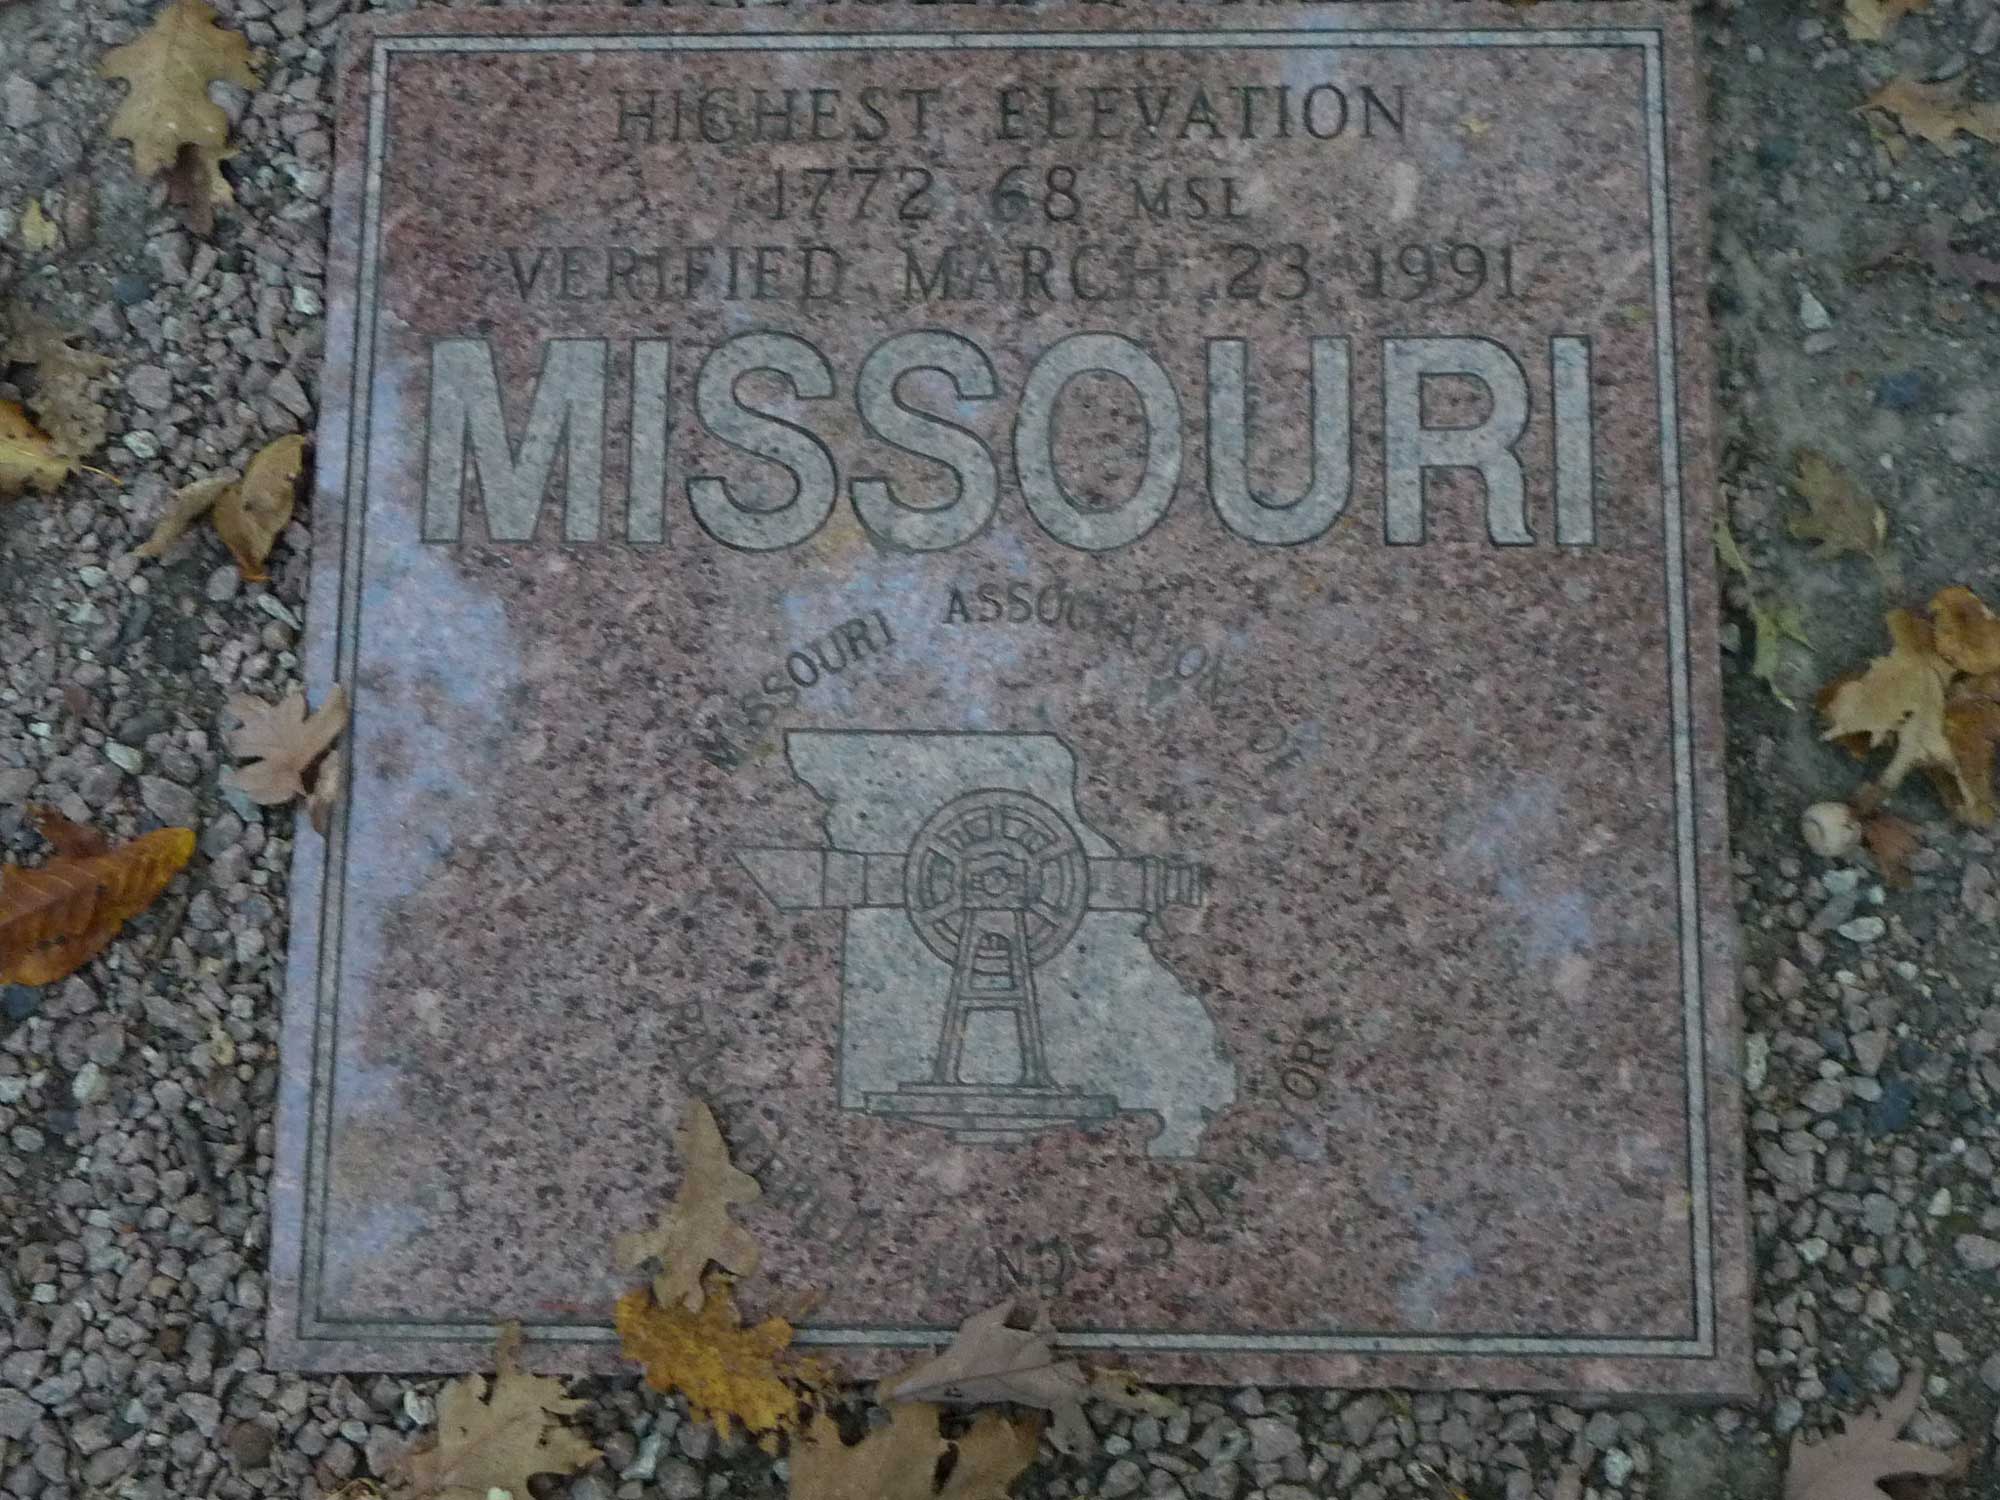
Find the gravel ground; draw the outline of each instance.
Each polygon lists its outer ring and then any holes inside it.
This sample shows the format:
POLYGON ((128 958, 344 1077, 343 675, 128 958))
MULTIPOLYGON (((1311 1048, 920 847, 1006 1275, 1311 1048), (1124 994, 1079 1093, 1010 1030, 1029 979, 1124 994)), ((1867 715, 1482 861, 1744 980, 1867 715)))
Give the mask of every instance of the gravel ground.
MULTIPOLYGON (((301 1378, 262 1369, 260 1348, 289 818, 266 819, 218 790, 222 697, 292 682, 308 536, 296 525, 280 545, 271 586, 244 586, 206 533, 141 572, 128 556, 172 488, 312 423, 320 345, 331 56, 349 0, 222 0, 269 62, 259 93, 216 92, 238 123, 237 211, 205 242, 187 233, 102 136, 117 90, 95 79, 96 58, 140 29, 151 7, 122 0, 20 0, 0 10, 0 286, 122 362, 104 387, 114 415, 101 478, 77 479, 57 499, 0 506, 0 855, 37 851, 18 804, 32 798, 122 835, 173 822, 202 830, 186 902, 166 901, 85 973, 48 989, 0 988, 0 1496, 321 1495, 376 1471, 389 1448, 432 1418, 435 1381, 301 1378), (31 197, 61 226, 58 252, 26 257, 16 227, 31 197)), ((1917 1436, 1978 1451, 1964 1495, 2000 1495, 1991 1442, 2000 1395, 2000 1122, 2000 863, 1993 839, 1950 826, 1920 789, 1896 804, 1924 833, 1914 889, 1886 892, 1871 867, 1816 860, 1797 836, 1800 809, 1853 787, 1859 772, 1749 677, 1743 651, 1726 661, 1739 906, 1746 931, 1750 1156, 1763 1397, 1754 1410, 1577 1409, 1519 1397, 1185 1390, 1168 1418, 1095 1410, 1104 1453, 1090 1464, 1050 1459, 1022 1493, 1282 1500, 1549 1496, 1572 1465, 1590 1495, 1759 1500, 1776 1495, 1788 1435, 1826 1427, 1921 1363, 1930 1374, 1917 1436)), ((1794 696, 1881 646, 1880 609, 1963 581, 2000 600, 2000 299, 1889 251, 1936 224, 1962 249, 2000 255, 2000 148, 1970 141, 1891 156, 1853 107, 1892 73, 1969 77, 1973 97, 2000 98, 2000 4, 1938 0, 1880 45, 1851 44, 1827 4, 1763 2, 1699 9, 1711 90, 1724 465, 1738 536, 1769 588, 1799 603, 1813 647, 1785 664, 1794 696), (1784 532, 1792 449, 1821 447, 1873 490, 1891 514, 1889 559, 1817 562, 1784 532)), ((580 1500, 775 1494, 783 1471, 629 1381, 594 1381, 584 1420, 609 1457, 566 1489, 580 1500)))

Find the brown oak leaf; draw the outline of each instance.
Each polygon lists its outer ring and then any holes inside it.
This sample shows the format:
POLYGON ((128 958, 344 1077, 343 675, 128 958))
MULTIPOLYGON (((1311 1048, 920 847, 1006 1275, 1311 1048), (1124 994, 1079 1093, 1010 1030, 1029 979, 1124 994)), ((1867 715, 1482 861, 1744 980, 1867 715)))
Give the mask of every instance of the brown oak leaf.
POLYGON ((1937 653, 1956 670, 1971 676, 2000 671, 2000 619, 1974 592, 1960 585, 1942 590, 1933 598, 1930 608, 1935 631, 1937 653))
POLYGON ((653 1389, 683 1393, 698 1417, 711 1420, 726 1433, 734 1421, 754 1435, 769 1435, 796 1425, 801 1416, 803 1393, 823 1383, 827 1376, 815 1363, 791 1354, 792 1325, 780 1318, 771 1317, 744 1328, 726 1276, 710 1273, 699 1311, 692 1311, 681 1301, 659 1304, 648 1287, 625 1294, 615 1306, 614 1321, 625 1357, 639 1364, 653 1389))
POLYGON ((223 80, 246 90, 257 87, 246 37, 217 26, 217 12, 203 0, 169 0, 139 39, 106 53, 100 68, 102 77, 125 80, 131 87, 111 123, 110 133, 131 143, 136 172, 145 179, 174 168, 184 149, 193 151, 202 184, 213 202, 231 203, 234 199, 218 165, 228 155, 229 116, 207 96, 210 83, 223 80))
POLYGON ((1792 517, 1789 529, 1796 539, 1820 542, 1814 558, 1823 560, 1849 553, 1872 555, 1879 549, 1886 535, 1886 517, 1880 506, 1860 491, 1851 478, 1823 454, 1811 449, 1799 449, 1795 456, 1797 472, 1792 485, 1809 509, 1792 517))
POLYGON ((244 581, 259 582, 269 578, 263 565, 293 514, 299 482, 303 471, 306 442, 302 436, 292 435, 271 442, 251 459, 239 484, 218 494, 212 511, 215 528, 232 554, 244 581))
POLYGON ((489 1500, 496 1489, 520 1500, 530 1500, 530 1479, 539 1474, 571 1475, 596 1461, 601 1454, 564 1421, 587 1403, 566 1395, 561 1380, 527 1374, 519 1365, 520 1328, 511 1322, 500 1331, 493 1382, 473 1373, 450 1382, 439 1395, 437 1432, 390 1465, 389 1483, 392 1493, 432 1500, 489 1500))
POLYGON ((161 829, 114 848, 104 848, 102 838, 52 814, 41 818, 44 833, 59 852, 40 867, 0 866, 0 984, 45 985, 67 977, 107 947, 125 923, 151 905, 192 856, 196 835, 186 827, 161 829))
POLYGON ((226 735, 230 751, 241 759, 254 762, 226 772, 228 782, 261 806, 280 805, 306 794, 305 775, 339 735, 348 721, 345 689, 335 685, 318 711, 307 717, 305 693, 296 687, 276 706, 247 695, 232 697, 227 708, 241 723, 226 735))
POLYGON ((1905 75, 1893 79, 1865 101, 1860 108, 1880 110, 1895 117, 1904 133, 1943 147, 1963 131, 1989 142, 2000 142, 2000 102, 1964 103, 1965 76, 1941 82, 1927 82, 1905 75))
POLYGON ((947 1350, 908 1369, 879 1388, 877 1397, 885 1404, 911 1401, 960 1405, 979 1405, 1006 1402, 1048 1410, 1052 1415, 1051 1442, 1066 1455, 1090 1454, 1096 1445, 1081 1402, 1092 1393, 1090 1381, 1076 1361, 1056 1359, 1045 1317, 1027 1330, 1008 1325, 1013 1306, 1010 1299, 966 1318, 947 1350))
POLYGON ((613 1254, 623 1270, 632 1271, 649 1259, 657 1259, 661 1268, 652 1281, 653 1296, 662 1304, 684 1303, 690 1311, 699 1311, 703 1296, 702 1277, 711 1261, 740 1276, 753 1275, 761 1259, 757 1242, 729 1217, 730 1207, 755 1201, 762 1193, 755 1179, 731 1165, 727 1145, 709 1107, 700 1099, 689 1099, 675 1137, 682 1164, 682 1180, 674 1198, 650 1230, 616 1236, 613 1254))
POLYGON ((1899 1434, 1915 1412, 1922 1395, 1922 1367, 1913 1369, 1900 1389, 1876 1415, 1859 1415, 1849 1420, 1842 1433, 1813 1442, 1794 1438, 1785 1483, 1785 1500, 1887 1500, 1879 1481, 1900 1476, 1942 1476, 1962 1471, 1968 1455, 1948 1453, 1899 1439, 1899 1434))
POLYGON ((104 444, 109 419, 106 407, 90 395, 90 383, 113 365, 110 358, 70 347, 69 337, 52 325, 15 310, 17 330, 5 345, 5 360, 36 369, 36 388, 27 400, 28 409, 39 419, 60 454, 71 459, 83 458, 104 444))
POLYGON ((1040 1419, 1013 1419, 994 1412, 981 1413, 961 1436, 945 1437, 940 1426, 940 1408, 912 1402, 889 1408, 889 1425, 871 1430, 853 1445, 843 1442, 837 1423, 820 1413, 790 1449, 789 1500, 1004 1500, 1016 1478, 1036 1459, 1040 1419))
POLYGON ((50 437, 35 426, 21 407, 12 401, 0 400, 0 499, 18 497, 31 485, 43 493, 53 493, 68 476, 75 466, 73 461, 59 453, 50 437))

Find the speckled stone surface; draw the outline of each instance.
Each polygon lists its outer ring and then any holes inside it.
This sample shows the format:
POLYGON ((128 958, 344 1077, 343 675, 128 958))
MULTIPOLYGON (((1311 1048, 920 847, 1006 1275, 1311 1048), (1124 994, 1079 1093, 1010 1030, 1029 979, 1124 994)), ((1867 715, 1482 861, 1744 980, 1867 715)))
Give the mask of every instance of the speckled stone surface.
POLYGON ((1159 1378, 1729 1395, 1750 1388, 1733 959, 1718 726, 1700 112, 1685 14, 1663 6, 1134 7, 422 13, 352 31, 342 78, 329 349, 317 457, 310 677, 351 691, 349 794, 327 841, 301 831, 287 1005, 269 1358, 312 1369, 467 1368, 510 1318, 547 1368, 609 1367, 613 1234, 640 1226, 675 1187, 671 1127, 690 1091, 708 1100, 765 1197, 740 1215, 765 1248, 747 1308, 813 1306, 800 1335, 872 1373, 1006 1294, 1044 1299, 1067 1344, 1159 1378))

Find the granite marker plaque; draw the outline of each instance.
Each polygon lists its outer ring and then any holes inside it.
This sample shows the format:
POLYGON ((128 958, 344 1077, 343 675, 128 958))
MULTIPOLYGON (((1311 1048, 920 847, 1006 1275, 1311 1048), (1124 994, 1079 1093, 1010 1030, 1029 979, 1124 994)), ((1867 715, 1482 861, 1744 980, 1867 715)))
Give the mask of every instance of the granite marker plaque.
POLYGON ((354 29, 345 60, 311 608, 311 686, 350 688, 349 791, 328 838, 299 836, 272 1282, 274 1363, 321 1368, 466 1368, 512 1318, 550 1366, 610 1365, 611 1237, 644 1224, 675 1186, 671 1129, 690 1091, 708 1100, 765 1197, 740 1215, 765 1248, 751 1310, 818 1297, 799 1338, 877 1372, 1005 1295, 1046 1302, 1067 1346, 1169 1378, 1739 1393, 1749 1386, 1732 960, 1718 746, 1699 119, 1686 12, 1663 6, 1018 8, 426 13, 354 29))

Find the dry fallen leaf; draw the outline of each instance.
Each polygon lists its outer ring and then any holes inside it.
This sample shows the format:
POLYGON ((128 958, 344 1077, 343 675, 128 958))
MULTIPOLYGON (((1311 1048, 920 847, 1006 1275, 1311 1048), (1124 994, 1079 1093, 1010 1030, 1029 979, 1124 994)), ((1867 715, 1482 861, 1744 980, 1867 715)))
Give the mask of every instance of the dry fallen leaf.
POLYGON ((1797 473, 1792 486, 1809 509, 1792 517, 1789 530, 1796 539, 1820 542, 1814 558, 1824 560, 1848 553, 1875 554, 1886 536, 1886 517, 1880 506, 1859 490, 1850 477, 1822 454, 1812 449, 1800 449, 1795 456, 1797 473))
POLYGON ((755 1435, 771 1434, 796 1425, 801 1415, 803 1392, 821 1385, 826 1377, 816 1364, 791 1354, 792 1325, 775 1316, 746 1329, 735 1307, 728 1277, 710 1274, 700 1311, 690 1311, 683 1302, 657 1303, 649 1287, 633 1290, 617 1302, 613 1319, 626 1357, 642 1366, 648 1383, 658 1390, 682 1392, 699 1418, 710 1420, 727 1432, 733 1420, 755 1435))
POLYGON ((226 772, 228 782, 261 806, 280 805, 306 794, 305 775, 344 729, 348 718, 345 689, 335 686, 319 710, 307 718, 304 692, 295 688, 276 706, 245 694, 232 697, 227 708, 241 723, 226 736, 230 751, 241 759, 256 761, 226 772))
POLYGON ((1889 654, 1877 658, 1864 670, 1836 680, 1821 692, 1819 706, 1829 725, 1821 738, 1839 740, 1861 755, 1893 739, 1895 752, 1879 783, 1884 792, 1894 790, 1911 770, 1922 766, 1951 764, 1952 756, 1944 735, 1945 686, 1951 670, 1936 656, 1931 628, 1905 610, 1893 610, 1886 618, 1894 647, 1889 654))
POLYGON ((1919 1444, 1901 1441, 1898 1436, 1915 1412, 1921 1399, 1923 1376, 1921 1367, 1912 1370, 1901 1388, 1876 1415, 1859 1415, 1849 1420, 1843 1433, 1811 1443, 1794 1438, 1785 1483, 1785 1500, 1886 1500, 1879 1481, 1899 1476, 1942 1476, 1962 1471, 1967 1455, 1942 1452, 1919 1444))
POLYGON ((343 753, 337 748, 330 751, 322 762, 306 801, 306 807, 310 825, 322 837, 327 837, 333 812, 344 788, 345 774, 343 753))
POLYGON ((26 404, 46 429, 59 453, 73 459, 83 458, 102 446, 107 433, 108 413, 104 405, 91 397, 88 384, 112 366, 109 358, 69 347, 68 337, 50 324, 16 313, 18 330, 0 353, 11 363, 34 366, 38 384, 26 404))
POLYGON ((709 1107, 699 1099, 689 1099, 675 1137, 682 1164, 682 1180, 673 1200, 650 1230, 616 1236, 613 1254, 623 1270, 631 1271, 653 1257, 662 1267, 651 1283, 655 1299, 662 1304, 683 1303, 691 1311, 699 1311, 703 1297, 702 1276, 711 1261, 740 1276, 754 1275, 761 1257, 755 1240, 729 1217, 730 1206, 755 1201, 762 1192, 754 1179, 730 1164, 727 1145, 709 1107))
POLYGON ((1930 773, 1942 799, 1965 821, 1981 826, 1991 825, 2000 811, 1994 796, 1995 749, 2000 749, 2000 674, 1995 674, 1996 681, 1990 691, 1980 691, 1967 684, 1955 688, 1945 708, 1944 732, 1954 760, 1949 772, 1933 768, 1930 773))
POLYGON ((165 828, 103 852, 85 854, 87 832, 60 819, 50 840, 63 850, 36 869, 0 865, 0 984, 44 985, 67 977, 104 949, 127 921, 149 907, 192 856, 195 839, 192 829, 165 828))
POLYGON ((496 1374, 489 1389, 484 1376, 468 1375, 450 1382, 439 1395, 437 1430, 433 1439, 390 1464, 392 1493, 432 1500, 488 1500, 496 1489, 519 1500, 529 1500, 532 1475, 575 1473, 599 1459, 600 1453, 563 1421, 587 1403, 565 1395, 561 1380, 527 1374, 519 1366, 520 1329, 517 1323, 504 1326, 498 1342, 496 1374))
POLYGON ((1007 1402, 1049 1410, 1053 1417, 1051 1440, 1057 1450, 1069 1456, 1093 1452, 1095 1441, 1080 1402, 1091 1393, 1089 1381, 1076 1361, 1055 1359, 1045 1320, 1026 1330, 1006 1324, 1014 1303, 1006 1301, 966 1318, 946 1351, 916 1365, 879 1387, 877 1398, 885 1404, 913 1401, 971 1406, 1007 1402))
POLYGON ((1960 673, 1976 675, 2000 671, 2000 620, 1970 588, 1948 587, 1933 598, 1930 608, 1935 628, 1937 654, 1960 673))
POLYGON ((153 531, 146 541, 135 549, 135 555, 147 558, 160 558, 177 543, 191 525, 214 508, 218 502, 237 482, 236 475, 225 473, 197 481, 176 491, 167 510, 156 523, 153 531))
POLYGON ((203 187, 219 203, 234 201, 218 165, 228 154, 229 116, 207 96, 210 83, 223 80, 245 89, 256 88, 248 41, 240 34, 216 26, 217 12, 203 0, 168 0, 147 32, 131 43, 108 52, 101 63, 101 76, 128 81, 131 87, 109 127, 113 135, 131 142, 137 175, 147 179, 173 168, 184 147, 194 152, 203 187))
POLYGON ((166 195, 169 204, 182 210, 187 224, 198 235, 205 237, 213 233, 217 205, 233 203, 233 192, 220 169, 220 162, 232 156, 234 152, 210 153, 195 145, 183 144, 165 173, 166 195))
POLYGON ((1922 844, 1916 826, 1901 818, 1879 812, 1862 822, 1861 837, 1882 873, 1885 883, 1892 888, 1907 888, 1911 882, 1910 861, 1922 844))
POLYGON ((1856 41, 1880 41, 1885 39, 1903 14, 1929 9, 1929 0, 1846 0, 1844 17, 1847 34, 1856 41))
POLYGON ((872 1430, 852 1446, 842 1442, 836 1422, 820 1413, 790 1451, 789 1500, 1003 1500, 1016 1478, 1036 1459, 1039 1419, 1011 1419, 996 1413, 982 1413, 960 1437, 947 1438, 941 1434, 938 1407, 915 1403, 890 1407, 890 1425, 872 1430))
POLYGON ((1893 79, 1865 101, 1861 108, 1881 110, 1895 117, 1904 133, 1945 147, 1962 131, 1990 142, 2000 142, 2000 102, 1963 103, 1965 76, 1932 84, 1906 75, 1893 79))
POLYGON ((60 230, 55 221, 49 217, 38 199, 30 199, 20 215, 18 225, 22 246, 29 254, 43 254, 60 247, 60 230))
POLYGON ((73 461, 61 455, 50 438, 38 429, 19 405, 11 401, 0 400, 0 499, 18 497, 30 484, 44 493, 53 493, 75 467, 73 461))
POLYGON ((1804 633, 1802 615, 1794 604, 1765 599, 1725 519, 1717 518, 1714 541, 1722 563, 1741 577, 1753 628, 1752 675, 1765 682, 1773 698, 1789 710, 1795 707, 1793 700, 1779 685, 1783 640, 1790 639, 1810 649, 1810 641, 1804 633))
POLYGON ((305 439, 297 434, 274 440, 251 459, 240 483, 232 490, 223 490, 216 499, 213 514, 215 528, 231 552, 245 581, 260 582, 268 577, 263 565, 280 534, 291 520, 304 461, 305 439))

